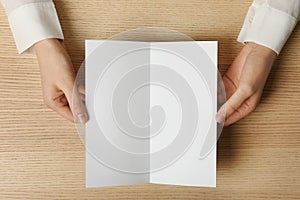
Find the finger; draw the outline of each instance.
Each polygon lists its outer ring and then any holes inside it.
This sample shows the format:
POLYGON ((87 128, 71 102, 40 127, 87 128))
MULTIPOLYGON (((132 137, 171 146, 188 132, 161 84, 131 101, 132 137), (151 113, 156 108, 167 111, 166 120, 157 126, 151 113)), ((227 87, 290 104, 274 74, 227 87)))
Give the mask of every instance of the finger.
POLYGON ((61 95, 61 96, 55 99, 54 98, 55 105, 57 102, 58 105, 57 106, 65 105, 68 106, 68 102, 64 94, 61 95))
POLYGON ((78 92, 82 94, 85 94, 85 86, 83 85, 79 85, 78 88, 78 92))
POLYGON ((250 52, 249 50, 250 49, 245 46, 241 50, 225 73, 222 78, 226 94, 226 98, 228 99, 234 94, 238 87, 238 84, 241 78, 242 72, 244 68, 243 66, 245 65, 247 58, 250 52))
POLYGON ((227 101, 220 109, 217 114, 216 119, 219 123, 223 123, 225 120, 227 118, 240 107, 245 100, 248 99, 249 96, 247 92, 240 88, 239 87, 236 91, 227 101))
POLYGON ((226 94, 226 99, 229 99, 234 93, 237 89, 237 83, 234 82, 227 74, 228 73, 224 74, 223 79, 225 92, 226 94))
POLYGON ((76 88, 69 90, 71 89, 65 89, 64 91, 66 95, 67 99, 69 103, 70 108, 72 112, 74 120, 77 123, 84 123, 88 121, 88 115, 85 106, 80 97, 77 87, 76 88))
POLYGON ((49 108, 50 108, 58 113, 58 114, 72 122, 74 121, 73 119, 73 115, 68 105, 69 104, 61 104, 57 103, 54 101, 51 102, 47 104, 49 108))
POLYGON ((260 95, 255 95, 253 96, 252 96, 248 99, 233 113, 227 118, 224 124, 224 126, 228 126, 240 120, 254 111, 259 101, 260 97, 260 95))
POLYGON ((72 122, 74 122, 73 116, 71 111, 69 107, 70 106, 65 106, 63 107, 54 107, 53 110, 54 110, 63 117, 72 122))
POLYGON ((217 109, 219 110, 224 103, 226 102, 226 96, 222 94, 218 94, 217 97, 217 109))
POLYGON ((217 109, 219 110, 222 105, 226 102, 225 85, 224 87, 223 79, 222 77, 218 75, 217 91, 217 109))
POLYGON ((79 92, 80 100, 83 102, 85 102, 85 95, 80 93, 79 92))
MULTIPOLYGON (((73 118, 72 113, 69 107, 68 102, 65 96, 62 91, 60 93, 59 91, 56 97, 52 97, 55 95, 51 93, 52 92, 44 94, 44 102, 46 106, 58 113, 58 114, 71 121, 73 121, 73 118)), ((50 91, 48 90, 47 90, 48 92, 50 91)))

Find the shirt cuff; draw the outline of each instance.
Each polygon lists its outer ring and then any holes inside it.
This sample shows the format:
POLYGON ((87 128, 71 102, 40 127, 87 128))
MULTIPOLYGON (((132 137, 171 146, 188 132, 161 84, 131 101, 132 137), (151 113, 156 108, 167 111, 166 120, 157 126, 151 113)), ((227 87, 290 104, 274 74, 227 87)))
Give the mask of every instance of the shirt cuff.
POLYGON ((12 11, 9 15, 8 18, 10 25, 15 41, 17 49, 20 54, 25 52, 29 53, 28 49, 34 44, 39 41, 49 38, 53 38, 64 39, 63 34, 56 11, 55 7, 53 2, 41 2, 37 3, 32 3, 21 6, 12 11))
POLYGON ((297 23, 297 19, 294 17, 286 13, 271 7, 266 4, 257 7, 252 5, 249 10, 244 23, 237 40, 242 43, 249 42, 254 42, 261 45, 265 46, 273 50, 278 54, 279 54, 287 40, 297 23))

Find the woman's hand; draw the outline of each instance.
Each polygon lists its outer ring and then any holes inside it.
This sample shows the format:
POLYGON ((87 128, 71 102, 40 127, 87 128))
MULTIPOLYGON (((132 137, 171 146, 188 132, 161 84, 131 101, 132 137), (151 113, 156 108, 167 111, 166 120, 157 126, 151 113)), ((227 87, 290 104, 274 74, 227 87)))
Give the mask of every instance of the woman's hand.
POLYGON ((251 113, 255 109, 258 104, 262 94, 264 87, 266 81, 269 74, 274 61, 277 55, 274 51, 266 47, 259 45, 255 43, 250 42, 245 45, 241 51, 235 59, 232 64, 224 75, 223 80, 226 92, 227 100, 225 104, 221 107, 217 114, 216 120, 220 123, 226 122, 223 125, 227 126, 238 121, 246 116, 251 113))
POLYGON ((47 106, 55 111, 65 118, 71 121, 78 123, 85 123, 88 119, 88 117, 84 103, 84 91, 79 92, 78 87, 75 83, 75 72, 70 58, 62 42, 56 39, 46 39, 36 43, 33 47, 35 52, 37 56, 40 68, 41 78, 43 91, 44 101, 47 106))

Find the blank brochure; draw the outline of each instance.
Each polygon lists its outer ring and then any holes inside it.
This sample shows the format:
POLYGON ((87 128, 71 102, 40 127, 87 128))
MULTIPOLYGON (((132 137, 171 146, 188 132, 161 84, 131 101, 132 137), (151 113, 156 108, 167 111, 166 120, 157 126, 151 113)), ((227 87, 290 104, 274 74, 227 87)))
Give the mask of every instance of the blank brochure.
POLYGON ((199 155, 208 141, 216 143, 217 127, 215 119, 217 103, 217 42, 213 41, 148 42, 86 40, 85 80, 86 94, 86 104, 90 120, 86 123, 85 132, 86 158, 86 187, 99 187, 149 183, 216 187, 216 144, 205 157, 199 155))

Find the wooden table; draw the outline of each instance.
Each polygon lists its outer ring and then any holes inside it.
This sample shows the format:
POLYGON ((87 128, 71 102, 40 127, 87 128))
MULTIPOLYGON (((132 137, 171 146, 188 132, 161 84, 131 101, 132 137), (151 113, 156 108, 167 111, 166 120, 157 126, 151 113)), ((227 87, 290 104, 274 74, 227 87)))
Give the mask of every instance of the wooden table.
MULTIPOLYGON (((42 94, 38 66, 35 57, 28 55, 17 55, 16 50, 4 11, 1 7, 0 12, 0 148, 0 199, 214 199, 300 199, 300 57, 300 26, 298 25, 276 62, 270 76, 261 102, 256 111, 245 119, 224 130, 218 144, 217 177, 217 188, 205 188, 158 185, 144 185, 91 189, 85 189, 85 150, 72 123, 66 121, 43 105, 42 94)), ((84 58, 84 39, 106 39, 122 31, 140 27, 164 27, 182 32, 197 40, 219 40, 219 67, 222 72, 227 68, 242 47, 236 39, 251 1, 234 0, 213 1, 197 0, 103 0, 95 1, 67 0, 61 1, 57 0, 56 5, 65 36, 65 42, 75 66, 79 67, 84 58)))

